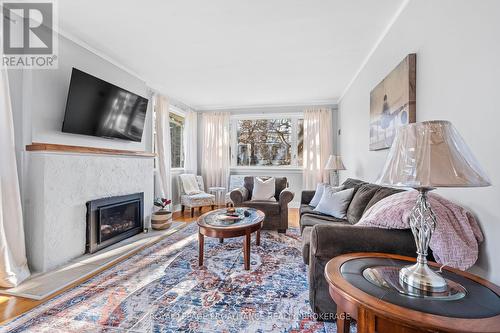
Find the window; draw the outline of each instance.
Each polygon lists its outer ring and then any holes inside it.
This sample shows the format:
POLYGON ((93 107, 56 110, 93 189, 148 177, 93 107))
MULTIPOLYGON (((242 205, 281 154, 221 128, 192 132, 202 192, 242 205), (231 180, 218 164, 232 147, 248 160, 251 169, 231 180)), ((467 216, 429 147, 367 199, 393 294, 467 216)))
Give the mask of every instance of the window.
MULTIPOLYGON (((184 149, 183 140, 185 119, 182 111, 173 106, 170 106, 169 113, 169 119, 171 142, 171 168, 184 168, 184 149)), ((157 135, 156 130, 157 120, 156 107, 153 107, 153 152, 157 154, 157 135)), ((154 166, 156 170, 157 166, 157 161, 158 160, 154 159, 154 166)))
POLYGON ((297 138, 298 136, 297 143, 297 160, 298 166, 303 166, 303 153, 304 133, 304 120, 302 119, 298 119, 297 122, 297 138))
POLYGON ((234 131, 232 148, 234 152, 232 154, 232 162, 233 166, 288 166, 302 167, 303 137, 303 120, 296 117, 286 118, 260 119, 235 119, 233 122, 233 131, 234 131))
POLYGON ((183 141, 184 121, 184 117, 171 112, 169 114, 170 129, 171 141, 171 168, 184 168, 184 154, 183 141))

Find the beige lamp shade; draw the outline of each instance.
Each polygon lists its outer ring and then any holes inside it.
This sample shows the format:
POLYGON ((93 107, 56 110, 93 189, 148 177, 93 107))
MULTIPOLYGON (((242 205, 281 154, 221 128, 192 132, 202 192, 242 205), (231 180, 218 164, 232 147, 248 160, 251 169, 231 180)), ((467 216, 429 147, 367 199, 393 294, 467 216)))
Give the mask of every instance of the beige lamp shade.
POLYGON ((418 188, 453 187, 479 187, 491 185, 490 180, 477 161, 454 126, 448 121, 427 121, 425 122, 415 123, 400 127, 391 148, 382 173, 377 182, 382 184, 418 188))
POLYGON ((327 170, 346 170, 346 169, 342 161, 341 156, 331 155, 330 155, 328 160, 326 164, 324 169, 327 170))

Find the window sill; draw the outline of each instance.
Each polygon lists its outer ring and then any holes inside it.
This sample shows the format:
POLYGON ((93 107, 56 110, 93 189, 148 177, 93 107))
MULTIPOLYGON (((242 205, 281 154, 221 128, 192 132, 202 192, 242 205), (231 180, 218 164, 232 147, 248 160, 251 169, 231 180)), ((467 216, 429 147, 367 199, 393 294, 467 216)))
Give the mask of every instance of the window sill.
MULTIPOLYGON (((185 169, 183 168, 171 168, 170 172, 171 171, 173 173, 181 173, 185 171, 185 169)), ((157 167, 153 169, 154 173, 159 173, 159 168, 157 167)))
POLYGON ((302 167, 280 166, 237 166, 235 167, 231 167, 231 172, 235 171, 240 172, 267 172, 265 171, 274 172, 279 172, 296 173, 300 173, 304 172, 302 167))

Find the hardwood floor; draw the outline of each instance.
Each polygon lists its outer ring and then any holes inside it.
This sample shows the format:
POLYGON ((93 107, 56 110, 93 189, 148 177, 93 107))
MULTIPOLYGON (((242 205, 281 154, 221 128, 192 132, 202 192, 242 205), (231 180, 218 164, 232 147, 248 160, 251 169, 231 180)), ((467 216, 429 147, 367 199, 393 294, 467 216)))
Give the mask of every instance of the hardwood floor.
MULTIPOLYGON (((0 296, 0 324, 7 322, 24 313, 60 294, 88 280, 88 278, 78 281, 64 289, 42 300, 34 300, 21 297, 9 296, 0 296)), ((196 210, 193 218, 190 217, 187 211, 182 215, 178 212, 174 213, 173 218, 176 221, 190 223, 196 221, 199 216, 211 209, 205 208, 202 211, 196 210)), ((297 228, 299 225, 299 213, 297 208, 289 208, 289 227, 293 227, 297 228)), ((110 267, 110 265, 97 272, 93 275, 96 275, 110 267)))

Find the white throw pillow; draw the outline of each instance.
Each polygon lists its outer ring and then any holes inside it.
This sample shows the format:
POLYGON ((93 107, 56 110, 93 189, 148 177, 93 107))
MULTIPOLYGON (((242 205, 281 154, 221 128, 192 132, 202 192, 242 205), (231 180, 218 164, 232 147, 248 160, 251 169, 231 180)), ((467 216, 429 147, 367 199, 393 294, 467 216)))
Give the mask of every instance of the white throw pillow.
POLYGON ((340 191, 344 189, 344 186, 342 186, 334 187, 326 183, 318 183, 315 193, 309 204, 311 206, 316 207, 319 203, 326 187, 330 187, 334 189, 336 193, 337 192, 340 191))
POLYGON ((326 187, 324 191, 323 195, 318 205, 314 210, 315 211, 335 217, 341 219, 346 219, 346 212, 350 202, 351 202, 354 192, 354 188, 352 188, 336 192, 334 187, 326 187))
POLYGON ((275 196, 274 198, 275 192, 275 178, 272 177, 268 179, 264 180, 258 177, 254 177, 254 184, 252 193, 252 197, 251 201, 258 200, 272 201, 276 201, 275 196))

